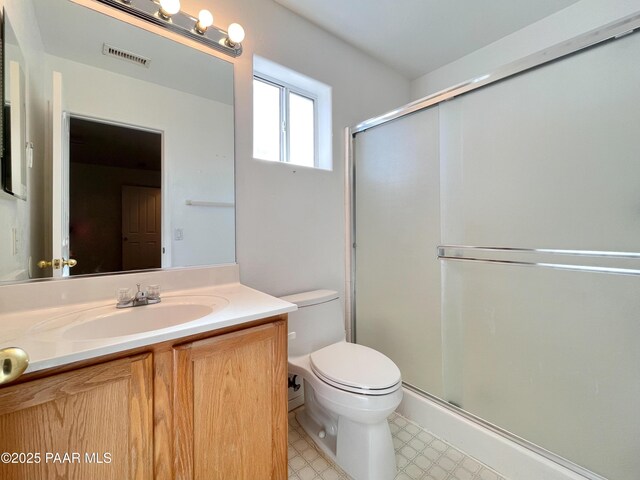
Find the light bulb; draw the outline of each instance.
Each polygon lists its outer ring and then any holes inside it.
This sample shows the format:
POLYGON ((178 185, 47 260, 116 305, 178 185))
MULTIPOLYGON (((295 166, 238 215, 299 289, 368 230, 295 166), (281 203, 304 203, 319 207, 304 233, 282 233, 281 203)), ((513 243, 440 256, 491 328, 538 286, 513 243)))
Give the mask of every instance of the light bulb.
POLYGON ((199 22, 204 28, 208 27, 212 25, 214 20, 212 13, 208 10, 204 9, 199 12, 198 16, 199 22))
POLYGON ((228 28, 228 36, 229 42, 233 45, 243 42, 242 41, 245 37, 245 32, 242 26, 236 23, 231 23, 228 28))
POLYGON ((180 11, 180 0, 160 0, 160 8, 159 13, 161 17, 167 20, 173 15, 180 11))
POLYGON ((213 16, 211 12, 205 9, 204 9, 199 12, 198 16, 198 20, 196 24, 195 29, 199 34, 204 34, 208 27, 213 24, 213 16))

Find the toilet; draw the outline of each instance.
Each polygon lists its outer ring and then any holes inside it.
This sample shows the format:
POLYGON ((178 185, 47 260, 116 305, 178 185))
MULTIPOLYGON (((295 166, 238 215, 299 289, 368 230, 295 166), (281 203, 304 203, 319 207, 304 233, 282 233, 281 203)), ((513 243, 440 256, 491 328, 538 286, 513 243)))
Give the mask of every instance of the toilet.
POLYGON ((283 297, 282 299, 298 306, 298 310, 289 314, 289 350, 288 357, 289 373, 303 380, 304 390, 304 406, 297 411, 296 417, 301 426, 317 445, 347 473, 357 480, 392 480, 396 474, 395 453, 387 418, 400 404, 402 397, 401 373, 393 361, 381 353, 368 347, 346 342, 343 311, 337 292, 328 290, 317 290, 283 297))

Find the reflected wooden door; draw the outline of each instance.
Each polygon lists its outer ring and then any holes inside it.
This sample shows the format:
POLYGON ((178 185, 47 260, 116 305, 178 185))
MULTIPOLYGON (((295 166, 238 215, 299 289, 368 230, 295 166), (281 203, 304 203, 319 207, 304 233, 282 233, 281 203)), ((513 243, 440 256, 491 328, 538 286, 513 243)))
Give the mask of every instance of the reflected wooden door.
POLYGON ((130 186, 122 186, 122 270, 135 270, 161 267, 161 188, 130 186))

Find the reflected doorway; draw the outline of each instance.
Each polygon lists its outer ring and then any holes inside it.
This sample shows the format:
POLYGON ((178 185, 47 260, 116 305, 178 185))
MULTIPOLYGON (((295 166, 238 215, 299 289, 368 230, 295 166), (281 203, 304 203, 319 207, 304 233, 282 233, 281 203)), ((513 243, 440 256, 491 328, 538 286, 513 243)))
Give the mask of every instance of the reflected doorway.
POLYGON ((162 245, 161 185, 162 181, 162 133, 71 116, 70 122, 69 179, 69 233, 70 257, 77 260, 77 265, 69 271, 71 275, 90 274, 161 267, 162 245))

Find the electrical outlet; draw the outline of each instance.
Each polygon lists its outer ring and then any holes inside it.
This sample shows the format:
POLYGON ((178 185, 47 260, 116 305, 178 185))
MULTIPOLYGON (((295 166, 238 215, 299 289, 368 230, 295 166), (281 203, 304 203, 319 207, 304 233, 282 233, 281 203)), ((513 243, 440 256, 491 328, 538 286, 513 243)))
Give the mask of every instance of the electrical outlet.
POLYGON ((183 229, 181 228, 176 228, 174 232, 174 238, 176 241, 180 241, 183 240, 183 229))

